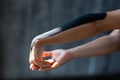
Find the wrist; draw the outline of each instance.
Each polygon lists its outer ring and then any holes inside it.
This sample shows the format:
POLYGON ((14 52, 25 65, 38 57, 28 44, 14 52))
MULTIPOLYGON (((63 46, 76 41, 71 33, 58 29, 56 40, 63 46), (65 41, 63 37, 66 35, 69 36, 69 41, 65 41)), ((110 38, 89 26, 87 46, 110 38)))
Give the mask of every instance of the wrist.
POLYGON ((33 45, 33 47, 42 47, 46 45, 44 43, 43 40, 36 40, 33 45))
POLYGON ((75 59, 76 57, 74 53, 73 49, 68 49, 67 48, 66 53, 69 54, 69 58, 71 59, 75 59))

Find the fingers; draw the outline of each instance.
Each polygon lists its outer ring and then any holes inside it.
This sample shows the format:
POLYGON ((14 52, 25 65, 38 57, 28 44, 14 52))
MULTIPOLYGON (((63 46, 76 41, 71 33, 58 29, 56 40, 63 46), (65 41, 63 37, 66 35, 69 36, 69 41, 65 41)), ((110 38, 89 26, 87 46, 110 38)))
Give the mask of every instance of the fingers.
POLYGON ((43 68, 43 67, 39 69, 39 71, 43 71, 55 69, 59 67, 60 67, 60 66, 59 62, 54 62, 56 63, 52 63, 54 64, 49 67, 43 68))
POLYGON ((35 66, 36 64, 39 68, 44 67, 48 67, 52 64, 48 63, 50 62, 44 61, 42 63, 38 63, 34 62, 35 66), (41 66, 38 66, 39 64, 41 66))
POLYGON ((52 52, 50 51, 47 51, 43 52, 42 58, 43 57, 51 57, 52 56, 52 52))
POLYGON ((49 57, 53 55, 52 54, 51 52, 44 52, 43 51, 42 56, 41 58, 40 56, 40 60, 33 60, 36 62, 34 62, 37 66, 41 67, 48 67, 55 62, 54 60, 50 59, 47 61, 48 60, 43 60, 42 57, 49 57), (38 62, 39 61, 41 62, 38 62), (41 66, 39 66, 39 65, 40 65, 41 66))
MULTIPOLYGON (((31 70, 38 70, 42 67, 40 67, 34 64, 31 64, 30 67, 31 70)), ((49 67, 51 65, 47 66, 41 66, 44 68, 49 67)))
POLYGON ((42 66, 42 62, 43 62, 42 58, 43 48, 41 47, 33 47, 31 52, 30 61, 30 63, 31 61, 33 65, 34 64, 40 67, 42 66))
POLYGON ((30 67, 31 70, 40 70, 40 71, 50 70, 51 69, 57 68, 56 66, 58 65, 56 64, 57 62, 55 63, 55 60, 54 59, 49 59, 44 61, 44 65, 49 65, 49 66, 42 66, 42 67, 40 67, 34 64, 31 64, 30 67), (55 64, 54 63, 55 63, 55 64))
POLYGON ((47 61, 52 65, 49 67, 43 67, 39 69, 39 71, 43 71, 55 69, 55 68, 59 67, 59 62, 57 62, 53 59, 48 59, 50 60, 45 60, 47 61))
POLYGON ((33 70, 39 70, 39 67, 38 66, 34 64, 30 64, 30 69, 33 70))
POLYGON ((55 62, 51 67, 52 68, 57 68, 59 66, 59 62, 55 62))
POLYGON ((56 60, 48 59, 50 60, 45 60, 43 63, 43 65, 44 66, 40 67, 34 64, 31 64, 30 67, 31 70, 39 70, 41 68, 46 68, 51 66, 55 61, 56 60))
MULTIPOLYGON (((43 68, 51 66, 51 63, 52 65, 55 61, 51 59, 47 60, 43 60, 41 56, 38 61, 37 58, 32 55, 33 53, 31 51, 30 56, 30 61, 29 59, 30 63, 30 69, 33 70, 37 70, 42 67, 45 67, 43 68)), ((44 57, 47 57, 52 55, 52 53, 50 52, 44 52, 42 53, 44 57)))
POLYGON ((55 61, 56 60, 48 59, 50 60, 45 60, 40 64, 38 64, 43 66, 40 67, 33 63, 35 63, 35 62, 30 64, 30 69, 33 70, 40 70, 38 69, 43 68, 50 67, 55 61))
POLYGON ((44 61, 47 62, 51 65, 56 61, 53 59, 49 59, 44 61))

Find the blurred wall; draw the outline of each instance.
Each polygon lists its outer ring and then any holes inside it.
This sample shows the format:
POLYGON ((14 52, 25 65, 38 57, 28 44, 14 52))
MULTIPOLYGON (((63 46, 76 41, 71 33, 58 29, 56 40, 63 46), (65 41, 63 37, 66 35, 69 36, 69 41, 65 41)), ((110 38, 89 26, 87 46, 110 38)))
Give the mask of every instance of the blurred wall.
MULTIPOLYGON (((42 78, 47 77, 55 77, 76 76, 83 76, 94 75, 109 74, 120 73, 120 66, 119 59, 120 61, 120 56, 119 52, 114 53, 114 54, 97 57, 83 58, 78 59, 71 61, 59 68, 58 69, 44 72, 34 71, 29 70, 29 61, 28 63, 29 57, 29 49, 32 38, 39 34, 54 28, 60 26, 73 19, 84 14, 92 13, 97 12, 104 12, 119 9, 120 7, 120 0, 69 0, 0 0, 0 32, 1 40, 0 38, 1 44, 0 46, 1 50, 1 60, 2 58, 1 71, 2 77, 11 78, 19 78, 21 77, 26 78, 30 78, 30 77, 34 78, 38 77, 42 78)), ((67 49, 68 48, 74 47, 87 42, 101 36, 109 33, 110 32, 98 35, 97 35, 88 39, 80 41, 67 44, 51 45, 45 47, 46 50, 53 50, 59 48, 67 49)))

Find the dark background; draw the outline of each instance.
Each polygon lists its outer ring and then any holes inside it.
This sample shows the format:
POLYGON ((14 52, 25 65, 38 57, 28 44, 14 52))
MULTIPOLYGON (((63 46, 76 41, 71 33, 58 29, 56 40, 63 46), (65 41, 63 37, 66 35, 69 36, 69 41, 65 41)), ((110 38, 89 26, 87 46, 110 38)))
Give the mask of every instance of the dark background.
MULTIPOLYGON (((103 76, 104 74, 104 77, 110 75, 110 76, 114 75, 118 75, 120 72, 120 52, 118 52, 108 55, 96 57, 90 57, 77 59, 69 62, 64 65, 58 69, 44 72, 34 71, 29 70, 29 51, 31 40, 37 35, 47 31, 56 27, 58 27, 66 23, 79 16, 90 13, 99 12, 104 12, 119 9, 120 7, 120 0, 0 0, 0 43, 1 52, 0 50, 1 56, 0 60, 1 58, 0 72, 1 78, 12 79, 20 79, 18 78, 27 79, 44 79, 71 77, 76 77, 103 76)), ((52 50, 60 48, 65 49, 66 49, 80 45, 87 42, 95 39, 98 37, 109 34, 109 32, 106 32, 84 40, 67 44, 51 45, 45 47, 46 50, 52 50)))

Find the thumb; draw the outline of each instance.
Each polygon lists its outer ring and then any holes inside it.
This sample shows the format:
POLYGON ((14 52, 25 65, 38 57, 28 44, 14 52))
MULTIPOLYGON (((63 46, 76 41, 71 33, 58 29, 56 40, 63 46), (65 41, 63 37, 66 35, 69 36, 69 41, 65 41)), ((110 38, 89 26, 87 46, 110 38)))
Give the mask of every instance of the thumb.
POLYGON ((51 67, 52 68, 56 68, 60 66, 59 62, 55 62, 51 67))
POLYGON ((54 59, 49 59, 44 61, 47 62, 52 65, 55 61, 54 59))

